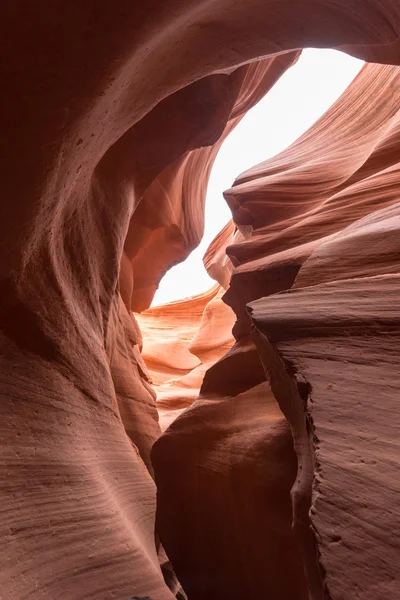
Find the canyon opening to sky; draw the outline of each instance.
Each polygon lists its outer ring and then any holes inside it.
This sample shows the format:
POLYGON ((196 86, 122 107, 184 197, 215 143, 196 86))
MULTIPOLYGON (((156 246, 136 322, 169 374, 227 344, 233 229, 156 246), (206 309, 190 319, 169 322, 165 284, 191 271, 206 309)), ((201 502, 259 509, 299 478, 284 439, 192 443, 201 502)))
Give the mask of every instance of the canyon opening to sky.
POLYGON ((363 61, 336 50, 310 48, 303 51, 297 63, 287 70, 272 88, 244 117, 223 143, 212 169, 207 191, 204 235, 199 245, 185 261, 173 267, 165 274, 153 299, 152 307, 175 301, 204 292, 216 283, 205 270, 202 259, 209 244, 231 218, 231 212, 223 197, 223 191, 229 188, 236 177, 247 169, 270 158, 285 149, 310 127, 340 96, 361 69, 363 61))
POLYGON ((0 5, 1 141, 0 302, 0 598, 4 600, 395 600, 400 599, 400 407, 400 19, 399 0, 150 0, 43 1, 21 0, 0 5))

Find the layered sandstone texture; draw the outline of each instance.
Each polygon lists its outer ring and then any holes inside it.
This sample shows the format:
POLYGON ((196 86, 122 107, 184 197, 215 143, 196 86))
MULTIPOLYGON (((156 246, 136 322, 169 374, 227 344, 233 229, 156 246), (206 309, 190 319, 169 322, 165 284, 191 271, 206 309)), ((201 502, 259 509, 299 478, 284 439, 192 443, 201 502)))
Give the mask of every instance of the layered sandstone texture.
MULTIPOLYGON (((399 359, 395 350, 399 342, 398 276, 400 265, 399 226, 400 71, 398 67, 367 64, 335 105, 286 151, 241 175, 225 196, 232 209, 234 223, 246 235, 232 242, 223 232, 213 241, 203 261, 208 268, 225 250, 235 266, 223 300, 236 312, 235 343, 228 353, 206 370, 197 400, 166 431, 152 449, 158 492, 158 528, 178 575, 190 598, 221 598, 228 588, 230 598, 265 596, 275 598, 395 598, 400 589, 398 565, 400 514, 396 433, 400 428, 397 411, 399 359), (385 407, 386 417, 371 415, 372 397, 385 407), (378 561, 375 553, 383 542, 378 561)), ((178 395, 168 401, 178 407, 178 395)))
POLYGON ((387 599, 399 595, 398 570, 398 390, 398 257, 399 73, 400 53, 398 0, 306 0, 233 2, 229 0, 60 2, 45 0, 37 5, 21 0, 0 8, 1 136, 1 237, 0 354, 1 358, 0 483, 0 597, 9 600, 197 599, 387 599), (194 313, 179 305, 143 313, 143 335, 133 313, 147 310, 163 272, 188 255, 202 237, 206 180, 221 142, 237 122, 308 46, 337 48, 378 65, 368 65, 339 103, 289 150, 240 177, 226 195, 234 220, 212 245, 205 260, 219 287, 189 303, 194 313))

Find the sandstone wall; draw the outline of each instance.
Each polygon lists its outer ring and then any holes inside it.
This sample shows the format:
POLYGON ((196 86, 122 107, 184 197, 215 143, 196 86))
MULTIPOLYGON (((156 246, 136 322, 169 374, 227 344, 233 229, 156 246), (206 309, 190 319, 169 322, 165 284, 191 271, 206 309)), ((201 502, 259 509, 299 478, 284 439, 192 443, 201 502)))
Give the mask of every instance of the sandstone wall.
MULTIPOLYGON (((148 597, 154 600, 183 597, 155 533, 156 490, 150 459, 151 447, 160 434, 154 392, 140 352, 141 336, 131 310, 147 309, 159 277, 172 263, 182 259, 201 239, 205 180, 220 140, 249 106, 268 90, 304 46, 335 47, 372 62, 399 64, 398 1, 252 0, 245 2, 196 0, 136 3, 127 0, 74 2, 44 1, 35 6, 25 0, 2 5, 0 22, 1 118, 1 288, 0 303, 1 401, 1 496, 0 595, 7 600, 75 600, 148 597)), ((210 585, 210 560, 201 553, 186 572, 178 523, 171 543, 173 516, 160 507, 157 529, 191 598, 206 584, 210 597, 254 597, 267 591, 279 597, 277 580, 283 576, 289 597, 295 585, 301 599, 310 587, 313 598, 322 598, 321 584, 333 598, 393 596, 397 581, 392 566, 396 543, 384 535, 386 522, 365 539, 364 550, 351 565, 343 588, 336 561, 347 552, 334 554, 327 527, 339 517, 337 479, 329 473, 335 467, 325 408, 312 419, 316 428, 321 417, 321 463, 328 474, 320 493, 333 499, 314 504, 318 515, 312 523, 318 548, 314 556, 301 545, 300 556, 289 526, 291 506, 288 493, 295 477, 296 458, 292 446, 293 423, 272 383, 266 384, 252 343, 236 329, 239 346, 223 361, 255 360, 255 384, 240 391, 243 405, 226 423, 232 449, 238 445, 230 436, 239 423, 249 429, 250 450, 238 454, 234 500, 227 511, 225 485, 231 483, 229 468, 211 489, 220 499, 208 522, 213 528, 224 515, 227 524, 243 522, 215 553, 242 546, 210 585), (276 536, 279 552, 265 544, 276 518, 260 519, 264 507, 278 506, 276 536), (364 577, 368 544, 379 559, 368 578, 364 577), (246 565, 254 560, 258 566, 252 589, 244 589, 252 577, 246 565), (257 489, 247 495, 242 477, 257 489), (281 556, 287 556, 289 576, 282 569, 281 556), (238 566, 238 584, 227 580, 238 566), (259 499, 246 513, 248 498, 259 499), (305 560, 307 583, 298 560, 305 560), (247 396, 255 409, 247 415, 247 396), (264 416, 253 421, 261 405, 264 416), (257 547, 247 553, 257 534, 257 547)), ((330 167, 340 202, 347 206, 345 175, 363 198, 363 187, 380 190, 391 177, 395 195, 397 87, 394 67, 376 67, 376 96, 381 99, 374 114, 359 105, 360 131, 366 128, 362 141, 338 136, 337 146, 352 143, 357 160, 332 153, 326 158, 321 191, 325 191, 330 167), (358 175, 369 156, 373 159, 363 176, 358 175)), ((295 264, 299 302, 312 281, 317 307, 327 286, 345 286, 348 300, 341 319, 363 297, 376 294, 390 303, 396 278, 387 274, 384 250, 380 273, 359 270, 346 259, 343 274, 351 274, 351 284, 321 281, 312 254, 320 249, 328 265, 335 247, 315 244, 295 264), (305 264, 303 284, 298 267, 305 264)), ((377 319, 362 302, 352 332, 368 338, 368 364, 384 366, 390 358, 385 385, 370 388, 394 428, 395 420, 393 368, 396 358, 393 328, 377 319)), ((388 490, 382 511, 393 510, 392 529, 396 528, 391 471, 396 462, 389 426, 375 424, 376 407, 371 431, 377 431, 388 490)), ((232 210, 244 237, 249 234, 246 215, 259 219, 258 231, 268 226, 252 197, 245 194, 232 210)), ((285 201, 285 222, 303 223, 304 211, 318 208, 317 183, 300 176, 314 191, 295 214, 285 201)), ((156 447, 154 463, 161 496, 181 479, 165 478, 162 448, 171 435, 165 435, 156 447)), ((329 372, 318 389, 313 364, 306 363, 303 376, 317 406, 323 406, 329 372)), ((339 255, 375 225, 370 224, 335 241, 339 255)), ((262 239, 254 245, 254 236, 240 244, 254 260, 265 255, 262 239)), ((262 335, 270 335, 270 323, 258 305, 251 315, 262 335)), ((224 393, 224 379, 208 371, 208 388, 220 398, 224 393)), ((298 322, 293 318, 293 373, 300 359, 298 322)), ((318 223, 319 234, 309 234, 308 243, 340 231, 318 223)), ((371 201, 371 210, 357 213, 357 219, 393 203, 371 201)), ((351 534, 366 513, 357 511, 349 529, 351 534)), ((282 340, 271 336, 277 350, 286 361, 282 340)), ((208 495, 203 493, 193 510, 201 512, 208 495)), ((335 333, 335 352, 343 342, 341 327, 335 333)), ((233 250, 240 269, 245 250, 233 250)), ((269 374, 268 351, 259 350, 269 374)), ((345 473, 354 483, 357 465, 345 473)), ((339 438, 349 446, 356 433, 339 438)), ((360 371, 350 381, 368 380, 360 371)), ((209 458, 207 439, 203 437, 206 462, 209 458)), ((225 416, 215 416, 217 431, 225 416)), ((225 452, 216 447, 217 464, 225 452)), ((198 339, 199 353, 209 351, 198 339)), ((382 227, 392 230, 390 216, 382 227)), ((310 418, 307 404, 301 418, 310 418)), ((341 222, 341 230, 354 221, 341 222)))

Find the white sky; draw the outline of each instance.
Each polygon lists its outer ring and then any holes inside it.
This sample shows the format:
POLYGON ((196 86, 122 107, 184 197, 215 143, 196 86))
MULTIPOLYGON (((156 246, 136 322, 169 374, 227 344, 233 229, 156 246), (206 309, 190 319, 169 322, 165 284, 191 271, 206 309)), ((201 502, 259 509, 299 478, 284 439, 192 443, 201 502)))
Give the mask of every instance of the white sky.
POLYGON ((158 305, 194 295, 207 290, 215 283, 208 275, 203 266, 202 258, 208 246, 215 236, 231 218, 231 213, 222 195, 223 191, 230 188, 235 178, 245 170, 277 154, 287 147, 314 123, 333 103, 342 93, 360 70, 364 62, 337 51, 332 50, 306 49, 302 54, 298 62, 284 74, 271 90, 256 106, 251 109, 222 145, 212 170, 207 192, 206 205, 205 234, 200 244, 192 253, 185 262, 175 266, 164 276, 156 293, 152 305, 158 305))

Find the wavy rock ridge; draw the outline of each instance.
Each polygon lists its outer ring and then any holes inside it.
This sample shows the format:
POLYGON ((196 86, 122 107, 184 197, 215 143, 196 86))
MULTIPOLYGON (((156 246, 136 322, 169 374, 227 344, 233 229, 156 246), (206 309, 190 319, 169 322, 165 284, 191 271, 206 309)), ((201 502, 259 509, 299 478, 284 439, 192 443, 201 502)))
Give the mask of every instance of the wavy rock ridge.
MULTIPOLYGON (((395 444, 391 427, 385 435, 361 400, 383 379, 391 388, 397 361, 392 356, 396 338, 379 343, 373 355, 379 367, 367 353, 368 344, 396 330, 394 305, 388 297, 380 309, 377 299, 395 286, 394 274, 399 272, 397 157, 393 150, 399 142, 398 115, 399 68, 369 64, 365 66, 343 95, 312 128, 284 152, 240 176, 225 194, 239 229, 253 227, 251 235, 226 249, 235 266, 224 300, 235 310, 237 319, 233 329, 237 341, 230 352, 206 372, 199 399, 160 438, 152 451, 158 489, 160 530, 171 558, 190 597, 219 597, 229 589, 229 598, 266 593, 274 597, 348 598, 361 591, 369 598, 382 598, 398 589, 397 543, 390 543, 374 569, 370 548, 377 548, 376 523, 383 523, 383 514, 397 515, 391 463, 395 444), (272 510, 273 524, 251 504, 260 493, 253 488, 257 468, 265 474, 257 485, 266 486, 271 461, 280 467, 279 476, 265 492, 264 508, 280 489, 291 490, 292 505, 280 519, 276 501, 272 510), (273 413, 287 418, 297 457, 297 478, 294 474, 295 458, 290 459, 290 445, 282 456, 283 431, 278 438, 273 413), (293 531, 301 550, 301 557, 290 562, 290 548, 282 543, 293 518, 293 531), (222 497, 228 511, 226 496, 232 496, 240 523, 231 517, 229 533, 218 498, 222 497), (227 542, 228 548, 237 548, 237 535, 246 549, 246 557, 220 546, 218 558, 205 548, 227 542), (261 382, 252 340, 256 343, 269 384, 261 382), (242 505, 235 483, 239 473, 244 473, 242 483, 247 491, 242 505), (302 576, 296 573, 296 560, 305 569, 308 591, 301 591, 302 576), (202 590, 188 564, 207 576, 202 590), (390 446, 390 458, 378 459, 380 442, 390 446), (220 566, 218 580, 213 572, 219 560, 226 569, 225 577, 220 566), (260 555, 269 567, 254 568, 260 555), (279 529, 279 543, 272 543, 272 531, 279 529), (379 497, 385 483, 389 486, 385 499, 379 497), (336 564, 337 575, 330 573, 327 564, 336 564), (262 435, 256 439, 257 423, 262 423, 262 435), (340 574, 344 564, 350 566, 344 579, 340 574), (253 400, 261 391, 263 402, 257 405, 253 400), (279 404, 272 409, 271 391, 279 404), (373 439, 378 443, 376 450, 368 449, 373 439), (392 374, 384 375, 386 359, 392 374), (293 576, 279 574, 282 566, 293 576), (384 476, 375 476, 378 463, 384 476), (195 446, 188 441, 196 431, 195 446), (218 453, 212 441, 218 435, 218 453), (268 560, 268 545, 275 553, 268 560), (235 572, 235 588, 229 588, 235 572), (362 485, 358 470, 363 465, 362 485), (232 419, 242 419, 239 428, 232 419), (199 488, 208 491, 202 499, 199 488), (389 315, 381 320, 380 310, 389 315), (240 412, 245 400, 245 416, 240 412), (347 475, 346 493, 342 488, 347 475), (314 396, 320 388, 321 398, 314 396)), ((227 237, 218 236, 204 258, 220 254, 227 237)), ((396 396, 382 387, 383 395, 396 396)))
POLYGON ((1 72, 5 93, 1 96, 2 242, 0 320, 1 330, 0 595, 7 600, 75 600, 123 598, 245 598, 380 599, 398 596, 398 469, 396 396, 398 387, 397 240, 398 96, 400 27, 398 1, 325 0, 277 3, 272 0, 159 2, 45 2, 35 9, 24 0, 1 8, 1 72), (144 340, 132 311, 146 310, 164 270, 188 255, 202 237, 205 184, 220 143, 243 115, 269 89, 306 46, 334 47, 379 65, 367 65, 337 104, 287 151, 242 175, 225 195, 235 219, 210 248, 205 261, 220 287, 188 304, 166 309, 169 321, 159 346, 150 344, 163 320, 154 308, 142 315, 144 340), (161 434, 152 375, 158 388, 162 426, 171 425, 161 434))

